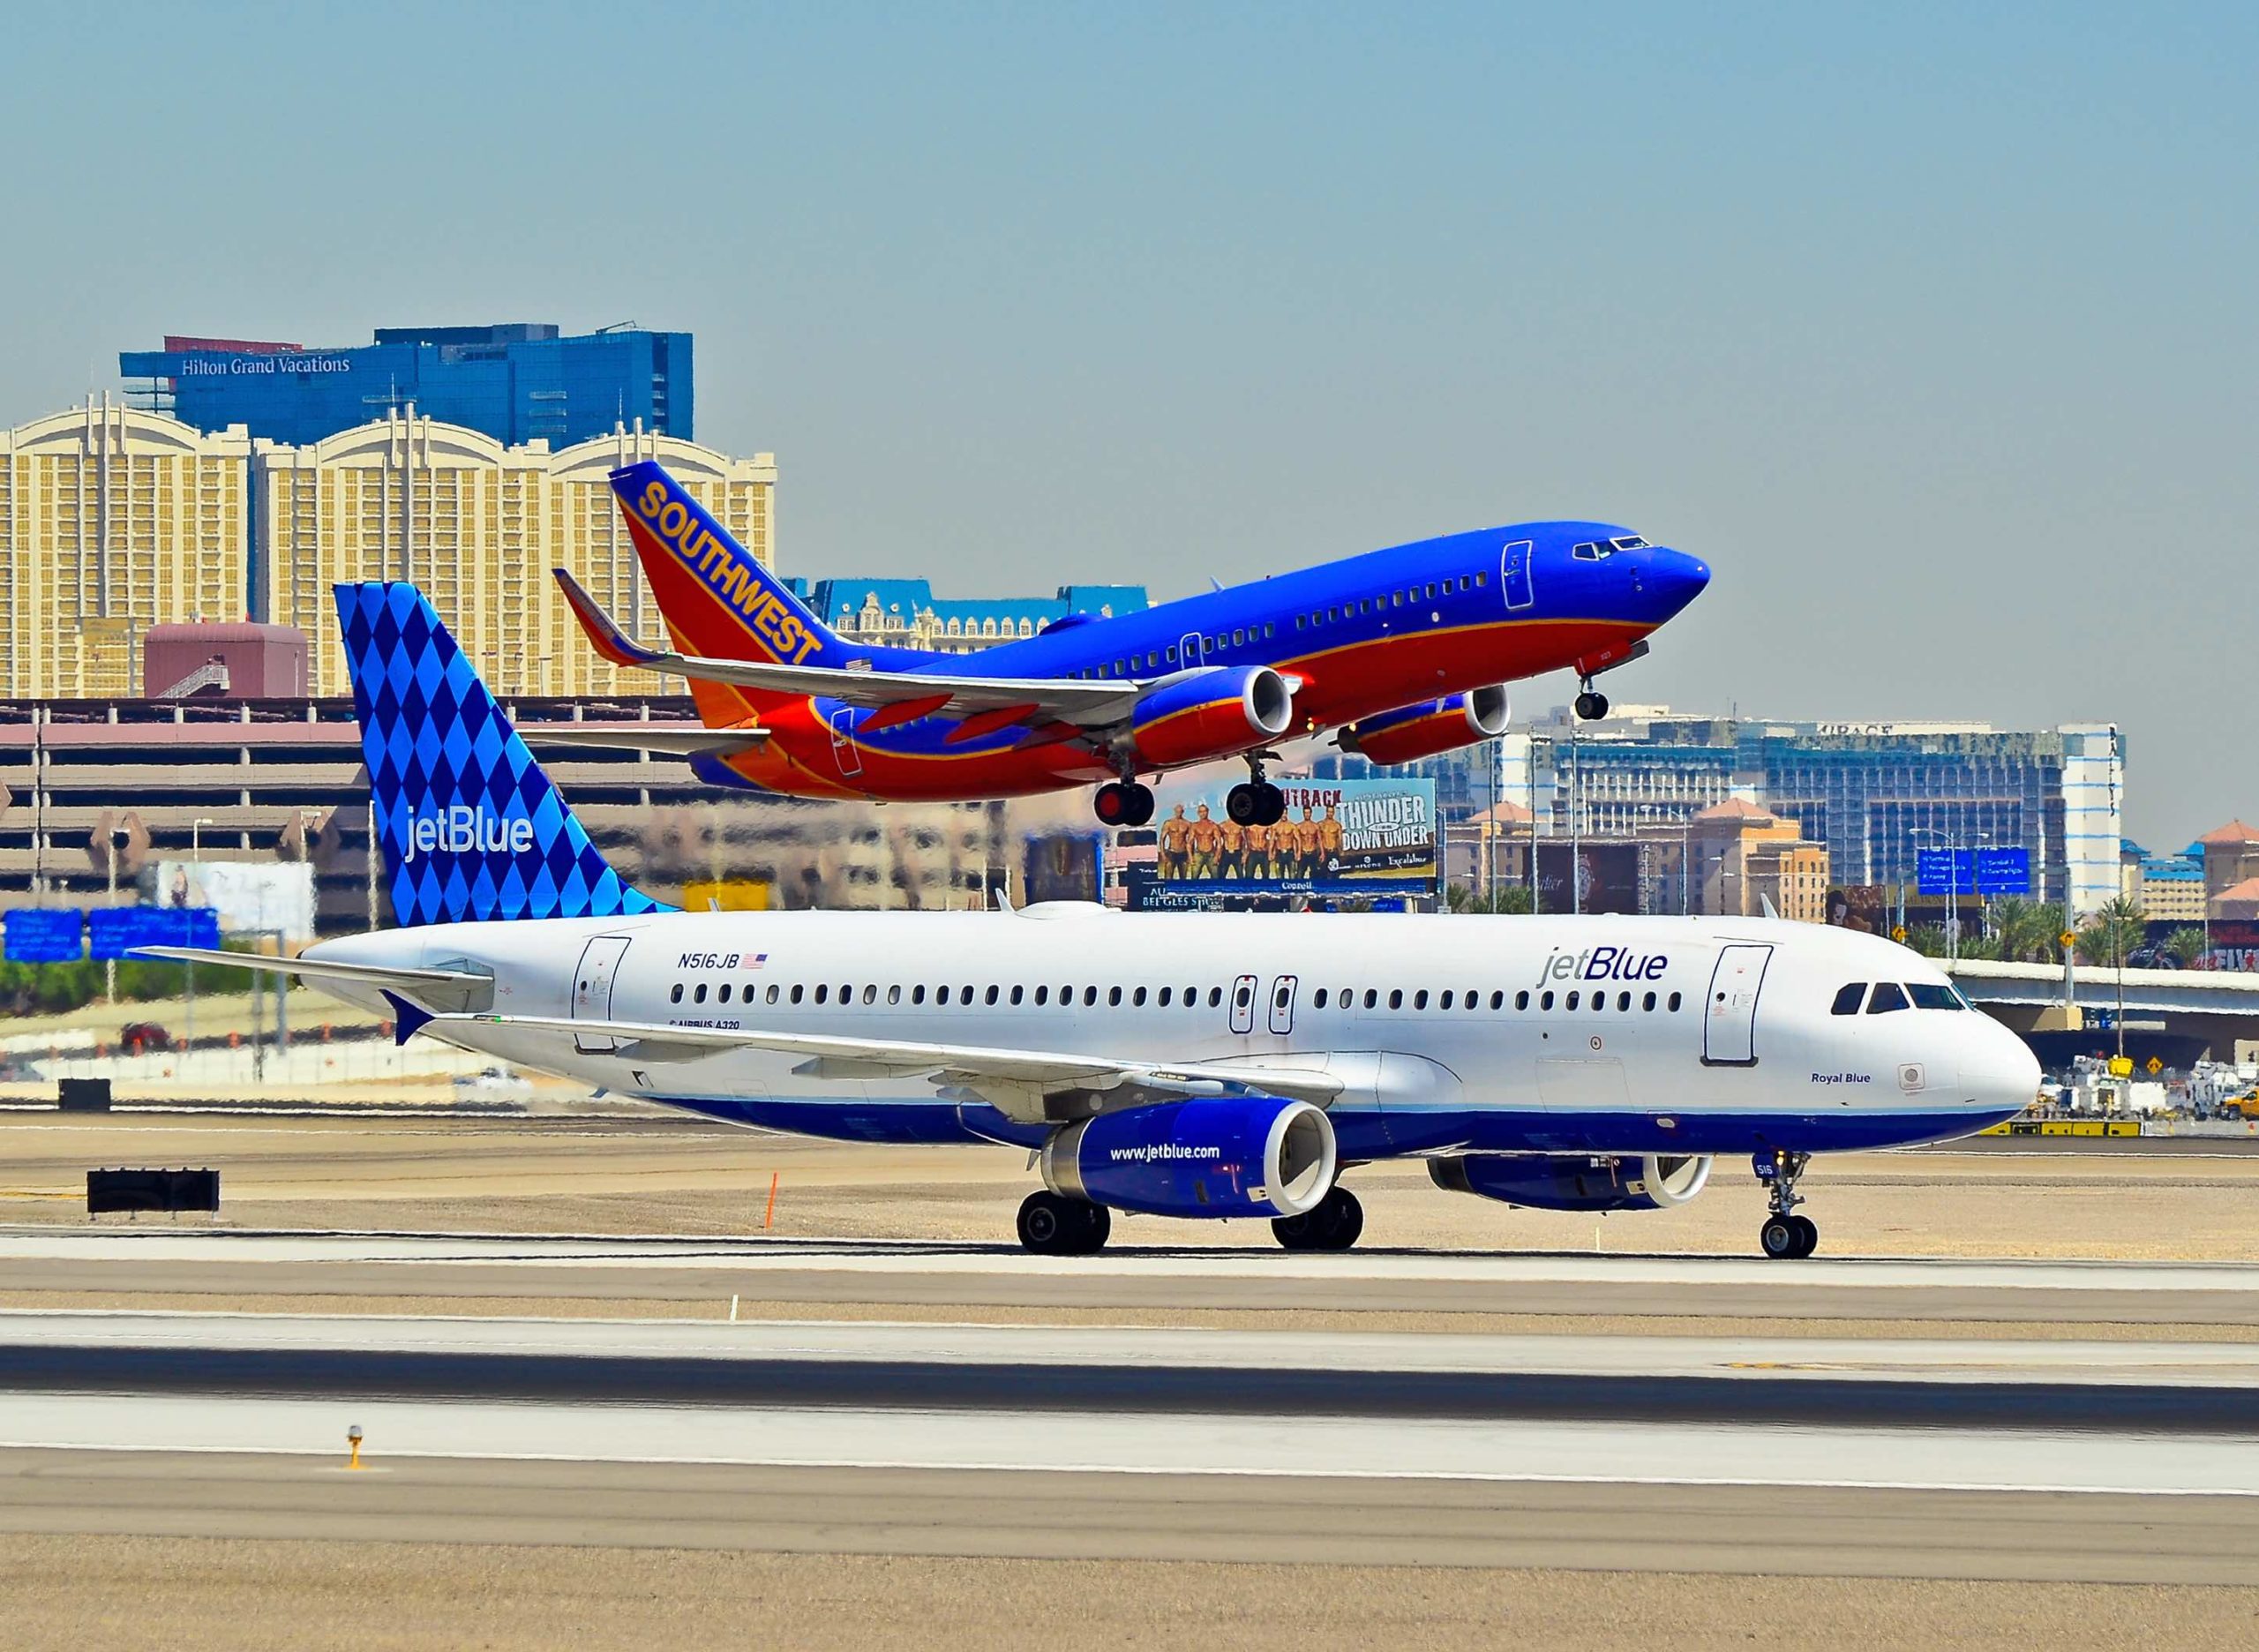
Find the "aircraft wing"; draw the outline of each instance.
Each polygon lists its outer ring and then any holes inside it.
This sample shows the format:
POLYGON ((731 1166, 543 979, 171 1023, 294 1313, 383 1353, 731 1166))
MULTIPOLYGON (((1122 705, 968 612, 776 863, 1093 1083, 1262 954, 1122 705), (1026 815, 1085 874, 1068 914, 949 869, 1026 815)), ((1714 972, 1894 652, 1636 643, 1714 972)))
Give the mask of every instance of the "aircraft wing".
POLYGON ((393 993, 423 1006, 460 1014, 492 1003, 494 980, 488 974, 444 969, 386 966, 338 961, 273 957, 211 949, 154 945, 131 948, 132 956, 261 971, 301 978, 311 982, 335 981, 368 986, 393 993))
POLYGON ((494 1014, 462 1014, 437 1017, 431 1030, 444 1037, 450 1025, 473 1023, 616 1040, 623 1058, 661 1064, 702 1060, 732 1050, 764 1050, 807 1057, 799 1072, 832 1079, 924 1076, 938 1085, 958 1085, 979 1092, 1011 1116, 1043 1122, 1042 1097, 1061 1091, 1131 1088, 1181 1094, 1206 1094, 1246 1088, 1326 1106, 1345 1088, 1342 1078, 1317 1068, 1196 1063, 1181 1065, 1072 1053, 641 1023, 494 1014))
POLYGON ((553 570, 579 622, 600 657, 616 665, 761 691, 829 698, 859 707, 879 708, 921 703, 919 714, 960 717, 984 711, 1023 710, 1026 720, 1053 719, 1091 728, 1122 723, 1152 680, 983 677, 927 672, 865 672, 758 661, 709 658, 648 647, 631 639, 566 568, 553 570))

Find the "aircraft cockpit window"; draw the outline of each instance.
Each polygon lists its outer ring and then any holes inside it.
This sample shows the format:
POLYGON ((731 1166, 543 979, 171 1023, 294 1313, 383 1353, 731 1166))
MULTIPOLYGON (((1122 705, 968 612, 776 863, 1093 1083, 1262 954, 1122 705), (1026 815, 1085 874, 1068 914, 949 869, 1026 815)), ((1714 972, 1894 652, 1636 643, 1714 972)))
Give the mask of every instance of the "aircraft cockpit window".
POLYGON ((1832 1003, 1831 1013, 1837 1016, 1847 1016, 1858 1014, 1866 991, 1867 983, 1850 983, 1840 988, 1832 1003))
POLYGON ((1591 542, 1579 544, 1573 546, 1572 552, 1572 559, 1583 560, 1597 560, 1601 553, 1597 546, 1591 542))
POLYGON ((1630 551, 1647 547, 1647 542, 1637 535, 1613 539, 1610 544, 1613 549, 1618 551, 1630 551))
POLYGON ((1955 987, 1948 984, 1914 982, 1908 984, 1906 989, 1917 1009, 1926 1010, 1961 1010, 1970 1007, 1955 987))
POLYGON ((1906 1010, 1910 1007, 1906 993, 1898 983, 1882 982, 1875 984, 1867 1005, 1866 1014, 1874 1015, 1906 1010))

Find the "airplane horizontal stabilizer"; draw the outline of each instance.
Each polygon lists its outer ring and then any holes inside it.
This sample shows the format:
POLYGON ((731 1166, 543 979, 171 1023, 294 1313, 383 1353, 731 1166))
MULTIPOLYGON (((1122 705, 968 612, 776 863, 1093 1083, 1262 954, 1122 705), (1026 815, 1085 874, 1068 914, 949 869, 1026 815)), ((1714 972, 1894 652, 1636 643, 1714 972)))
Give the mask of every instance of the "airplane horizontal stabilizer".
POLYGON ((792 697, 817 697, 859 707, 885 708, 916 700, 932 703, 931 715, 957 719, 982 712, 1017 709, 1028 717, 1039 714, 1085 728, 1110 726, 1126 720, 1139 696, 1158 680, 984 677, 924 672, 882 672, 750 660, 709 658, 649 647, 630 638, 566 569, 552 570, 582 628, 601 657, 618 665, 792 697))
POLYGON ((546 725, 535 725, 519 730, 529 745, 647 752, 687 759, 698 756, 729 757, 764 747, 771 737, 762 729, 721 731, 701 727, 546 725))
POLYGON ((300 978, 315 984, 326 981, 371 986, 411 999, 421 1009, 459 1014, 485 1007, 492 1002, 493 980, 489 974, 439 969, 366 965, 341 961, 274 957, 213 949, 165 946, 146 946, 131 949, 132 957, 260 971, 300 978))

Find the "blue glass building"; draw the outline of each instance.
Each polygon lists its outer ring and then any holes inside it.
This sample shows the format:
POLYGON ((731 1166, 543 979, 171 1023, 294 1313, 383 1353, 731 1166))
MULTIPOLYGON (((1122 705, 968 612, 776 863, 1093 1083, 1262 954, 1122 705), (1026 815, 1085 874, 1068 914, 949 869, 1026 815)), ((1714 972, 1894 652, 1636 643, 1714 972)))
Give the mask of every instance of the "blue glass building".
POLYGON ((161 350, 122 352, 119 358, 130 400, 209 432, 244 424, 253 437, 306 446, 412 404, 420 414, 481 432, 510 447, 542 439, 556 448, 605 434, 622 425, 694 440, 692 335, 626 329, 563 338, 552 324, 520 324, 477 327, 377 329, 371 345, 329 349, 251 341, 168 337, 161 350))
POLYGON ((1059 587, 1054 597, 937 598, 925 579, 831 579, 808 582, 799 578, 786 582, 828 625, 852 641, 960 653, 1037 634, 1046 626, 1075 612, 1107 618, 1145 609, 1150 604, 1145 587, 1133 585, 1074 585, 1059 587))

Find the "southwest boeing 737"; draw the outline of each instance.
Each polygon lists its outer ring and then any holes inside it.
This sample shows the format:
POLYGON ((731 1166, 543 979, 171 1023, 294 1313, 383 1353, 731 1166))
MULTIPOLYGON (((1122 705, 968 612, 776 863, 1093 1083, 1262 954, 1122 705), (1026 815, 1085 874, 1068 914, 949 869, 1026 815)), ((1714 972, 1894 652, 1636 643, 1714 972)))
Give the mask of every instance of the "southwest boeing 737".
MULTIPOLYGON (((1108 826, 1148 822, 1154 796, 1137 777, 1240 756, 1250 777, 1227 797, 1227 812, 1239 824, 1277 822, 1285 800, 1264 775, 1272 744, 1335 730, 1342 745, 1382 765, 1413 761, 1503 732, 1509 712, 1505 682, 1565 667, 1580 674, 1580 715, 1606 714, 1592 678, 1646 652, 1647 635, 1681 611, 1707 583, 1704 563, 1610 523, 1532 522, 1419 542, 1114 617, 1069 614, 1035 635, 963 657, 851 643, 832 632, 656 462, 618 469, 611 479, 674 647, 649 649, 627 635, 565 569, 556 576, 603 658, 687 679, 708 732, 636 737, 640 746, 687 757, 709 782, 807 797, 950 800, 1032 794, 1101 780, 1094 809, 1108 826)), ((558 739, 616 745, 622 735, 559 734, 558 739)))
POLYGON ((994 1143, 1029 1153, 1044 1183, 1020 1208, 1018 1236, 1036 1251, 1090 1251, 1106 1242, 1114 1212, 1199 1220, 1265 1217, 1287 1248, 1346 1248, 1363 1222, 1341 1174, 1372 1160, 1420 1158, 1437 1187, 1521 1206, 1595 1212, 1662 1209, 1700 1193, 1717 1154, 1749 1154, 1769 1205, 1760 1243, 1768 1256, 1807 1256, 1819 1239, 1796 1187, 1812 1153, 1950 1138, 2008 1118, 2031 1100, 2040 1073, 2019 1040, 1968 1004, 1933 963, 1884 939, 1833 927, 1752 919, 1119 913, 1074 903, 990 913, 678 912, 635 890, 605 863, 429 606, 411 586, 373 583, 338 588, 376 827, 400 928, 320 942, 294 960, 162 948, 151 954, 277 970, 462 1048, 741 1125, 878 1143, 994 1143))

